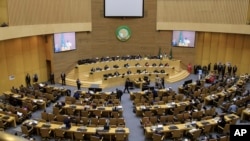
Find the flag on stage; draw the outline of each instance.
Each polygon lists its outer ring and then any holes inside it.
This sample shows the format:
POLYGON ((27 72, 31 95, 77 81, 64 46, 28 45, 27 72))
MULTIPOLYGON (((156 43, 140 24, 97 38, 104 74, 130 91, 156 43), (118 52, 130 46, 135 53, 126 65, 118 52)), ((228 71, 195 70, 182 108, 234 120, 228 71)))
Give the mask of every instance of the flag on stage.
POLYGON ((172 59, 173 57, 172 51, 172 47, 170 48, 169 59, 172 59))

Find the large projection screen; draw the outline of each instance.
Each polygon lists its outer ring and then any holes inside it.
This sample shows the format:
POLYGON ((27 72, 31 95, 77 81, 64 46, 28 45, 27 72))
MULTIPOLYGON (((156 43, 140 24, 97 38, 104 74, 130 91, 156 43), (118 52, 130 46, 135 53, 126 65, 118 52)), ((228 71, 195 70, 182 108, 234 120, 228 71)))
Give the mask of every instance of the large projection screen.
POLYGON ((142 17, 145 15, 143 14, 144 8, 144 0, 104 0, 104 16, 107 17, 142 17))

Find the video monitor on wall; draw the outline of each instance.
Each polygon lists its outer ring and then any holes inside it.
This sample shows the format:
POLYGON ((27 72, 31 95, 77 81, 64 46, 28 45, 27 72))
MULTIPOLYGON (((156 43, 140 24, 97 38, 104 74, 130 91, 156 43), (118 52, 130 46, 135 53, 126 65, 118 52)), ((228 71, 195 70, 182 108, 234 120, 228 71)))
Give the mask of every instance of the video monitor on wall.
POLYGON ((144 15, 144 0, 104 0, 104 17, 143 17, 144 15))
POLYGON ((172 46, 177 47, 195 47, 195 31, 173 31, 172 40, 172 46))
POLYGON ((54 51, 55 53, 67 51, 74 50, 76 49, 75 34, 75 32, 71 32, 67 33, 58 33, 54 34, 54 51))

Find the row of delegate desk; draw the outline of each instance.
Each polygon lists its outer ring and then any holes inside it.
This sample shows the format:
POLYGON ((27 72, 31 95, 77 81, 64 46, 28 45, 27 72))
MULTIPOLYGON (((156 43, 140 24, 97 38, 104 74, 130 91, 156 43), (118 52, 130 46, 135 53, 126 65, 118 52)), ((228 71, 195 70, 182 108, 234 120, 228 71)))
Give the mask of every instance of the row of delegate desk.
MULTIPOLYGON (((201 128, 207 125, 212 125, 214 127, 216 126, 219 119, 219 117, 215 117, 215 118, 204 120, 199 121, 195 121, 183 123, 178 124, 164 125, 156 125, 149 127, 144 127, 146 137, 150 138, 152 135, 156 130, 161 132, 165 134, 168 133, 173 132, 171 131, 177 130, 181 131, 186 132, 193 129, 201 128)), ((234 114, 227 114, 229 115, 225 115, 225 118, 226 122, 229 122, 235 119, 236 119, 240 118, 236 115, 234 114)))
POLYGON ((32 103, 36 104, 43 109, 47 108, 46 107, 46 103, 45 101, 41 99, 37 99, 25 96, 23 96, 19 94, 13 93, 9 91, 7 91, 3 93, 6 97, 10 97, 18 100, 25 104, 27 101, 32 101, 32 103))
POLYGON ((136 114, 137 116, 141 116, 143 111, 145 110, 156 111, 159 109, 157 108, 170 109, 177 108, 181 106, 185 106, 185 107, 190 105, 190 102, 188 101, 184 101, 182 102, 172 102, 160 105, 159 103, 159 105, 143 106, 136 106, 136 114))
MULTIPOLYGON (((140 64, 140 66, 145 66, 146 69, 145 63, 148 63, 150 67, 152 64, 156 64, 156 66, 159 66, 159 64, 163 64, 163 67, 167 62, 168 66, 174 67, 176 70, 180 70, 180 60, 176 60, 172 59, 173 60, 165 59, 161 59, 163 60, 157 59, 139 59, 137 60, 122 60, 112 61, 100 62, 89 64, 78 65, 77 69, 78 69, 79 72, 90 72, 92 68, 104 68, 104 66, 109 66, 109 68, 113 68, 114 64, 115 65, 119 66, 119 68, 123 68, 127 73, 127 68, 123 66, 125 65, 123 64, 127 64, 132 67, 137 68, 136 65, 136 64, 140 64)), ((114 69, 109 69, 112 70, 114 69)), ((138 68, 140 68, 139 66, 138 68)), ((116 70, 115 68, 114 70, 116 70)), ((107 71, 106 69, 105 71, 107 71)))
POLYGON ((85 111, 92 112, 98 110, 104 112, 102 113, 107 113, 107 115, 110 115, 111 112, 115 110, 119 112, 122 116, 123 111, 122 106, 114 106, 110 107, 106 106, 98 106, 95 108, 92 107, 94 106, 87 105, 83 105, 69 104, 65 104, 65 106, 62 106, 62 109, 67 110, 65 109, 71 108, 75 110, 76 111, 80 112, 84 110, 85 111))
POLYGON ((61 129, 65 131, 65 133, 69 134, 71 137, 73 141, 74 139, 74 132, 83 132, 85 136, 90 135, 88 136, 95 135, 98 131, 98 134, 103 135, 108 135, 111 141, 114 135, 118 133, 125 133, 127 136, 129 133, 129 128, 115 127, 117 128, 111 128, 108 130, 104 130, 104 127, 92 127, 80 126, 76 126, 74 125, 70 127, 72 128, 66 129, 65 130, 64 125, 60 124, 44 122, 42 121, 32 120, 28 120, 23 123, 23 124, 34 127, 36 130, 36 134, 39 135, 40 135, 40 129, 43 128, 48 128, 53 131, 57 129, 61 129))
POLYGON ((10 115, 6 115, 6 113, 2 111, 0 111, 0 120, 8 122, 12 127, 16 127, 16 121, 15 117, 10 115))

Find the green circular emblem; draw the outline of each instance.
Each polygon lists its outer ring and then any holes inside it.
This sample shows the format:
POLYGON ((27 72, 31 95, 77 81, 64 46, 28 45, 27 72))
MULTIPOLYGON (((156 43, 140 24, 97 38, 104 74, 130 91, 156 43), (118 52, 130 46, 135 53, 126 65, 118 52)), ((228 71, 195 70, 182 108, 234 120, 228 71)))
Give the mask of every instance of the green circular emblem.
POLYGON ((118 40, 123 41, 127 41, 131 36, 131 31, 129 27, 127 26, 119 26, 116 30, 116 36, 118 40))

